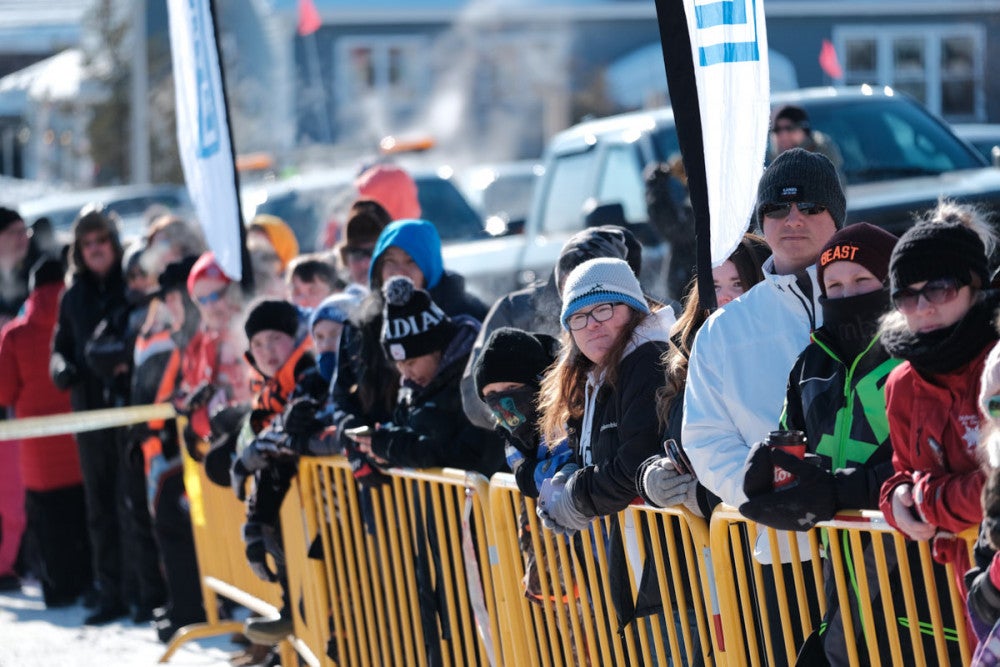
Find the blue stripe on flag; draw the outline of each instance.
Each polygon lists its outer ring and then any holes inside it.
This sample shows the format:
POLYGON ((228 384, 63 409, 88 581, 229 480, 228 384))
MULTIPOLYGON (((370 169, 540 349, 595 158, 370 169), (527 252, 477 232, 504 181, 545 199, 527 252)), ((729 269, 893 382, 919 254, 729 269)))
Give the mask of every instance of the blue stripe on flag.
POLYGON ((703 29, 721 25, 739 25, 746 24, 747 18, 745 0, 724 0, 720 2, 696 6, 695 10, 698 29, 703 29))
POLYGON ((743 62, 760 60, 758 42, 744 42, 742 43, 725 43, 699 48, 700 65, 704 67, 726 62, 743 62))

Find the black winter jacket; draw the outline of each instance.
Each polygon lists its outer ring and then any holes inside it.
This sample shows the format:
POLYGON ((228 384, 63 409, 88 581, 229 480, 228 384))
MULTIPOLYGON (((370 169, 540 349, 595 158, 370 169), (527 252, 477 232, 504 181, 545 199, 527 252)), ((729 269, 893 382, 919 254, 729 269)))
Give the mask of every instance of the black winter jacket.
POLYGON ((459 382, 479 326, 478 322, 468 317, 458 316, 453 320, 458 326, 457 332, 443 354, 441 364, 436 375, 426 387, 404 384, 395 412, 393 422, 385 425, 372 435, 372 451, 395 466, 418 468, 437 467, 452 467, 479 472, 488 477, 505 467, 503 441, 493 432, 474 427, 464 416, 462 409, 459 382))
POLYGON ((60 303, 58 319, 53 339, 50 369, 54 382, 60 389, 70 389, 72 408, 77 411, 110 407, 114 404, 113 398, 106 390, 106 384, 88 364, 85 353, 86 346, 98 325, 106 318, 119 322, 123 336, 129 308, 125 296, 125 285, 120 268, 116 265, 103 280, 88 270, 75 273, 72 283, 63 294, 60 303))

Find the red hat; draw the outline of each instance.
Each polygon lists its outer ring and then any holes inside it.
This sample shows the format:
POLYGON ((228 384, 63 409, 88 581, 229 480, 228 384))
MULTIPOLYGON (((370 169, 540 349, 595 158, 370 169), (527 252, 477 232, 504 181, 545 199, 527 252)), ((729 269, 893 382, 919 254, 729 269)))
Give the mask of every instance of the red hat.
POLYGON ((187 279, 187 287, 189 294, 192 293, 195 285, 199 280, 208 279, 217 279, 222 280, 228 283, 232 282, 216 261, 214 252, 208 251, 200 256, 191 269, 187 279))
POLYGON ((421 209, 418 198, 417 186, 412 177, 403 169, 395 165, 387 164, 378 164, 364 171, 356 180, 355 185, 361 198, 374 200, 383 206, 393 220, 410 219, 417 219, 421 217, 421 209))

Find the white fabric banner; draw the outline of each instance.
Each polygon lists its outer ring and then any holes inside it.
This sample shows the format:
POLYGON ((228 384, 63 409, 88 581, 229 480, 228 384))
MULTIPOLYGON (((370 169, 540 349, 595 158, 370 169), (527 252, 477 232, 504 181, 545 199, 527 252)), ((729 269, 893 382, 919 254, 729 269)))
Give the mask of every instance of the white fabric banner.
POLYGON ((169 24, 176 98, 177 136, 185 181, 209 247, 215 253, 217 261, 228 276, 237 282, 242 278, 242 259, 240 227, 242 223, 235 183, 234 164, 213 23, 209 0, 168 0, 169 24))
POLYGON ((750 224, 759 180, 762 175, 767 146, 770 114, 768 52, 763 0, 684 0, 692 49, 702 128, 711 225, 711 254, 713 266, 718 266, 732 253, 750 224))

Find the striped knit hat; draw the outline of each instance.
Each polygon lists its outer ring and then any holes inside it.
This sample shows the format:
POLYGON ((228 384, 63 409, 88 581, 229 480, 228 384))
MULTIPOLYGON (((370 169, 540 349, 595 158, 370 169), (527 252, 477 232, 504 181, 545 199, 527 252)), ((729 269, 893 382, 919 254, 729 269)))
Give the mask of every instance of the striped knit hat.
POLYGON ((568 276, 562 292, 563 306, 560 320, 564 329, 568 330, 568 320, 575 313, 589 306, 602 303, 623 303, 642 313, 650 312, 638 280, 625 260, 610 258, 595 258, 579 265, 568 276))

